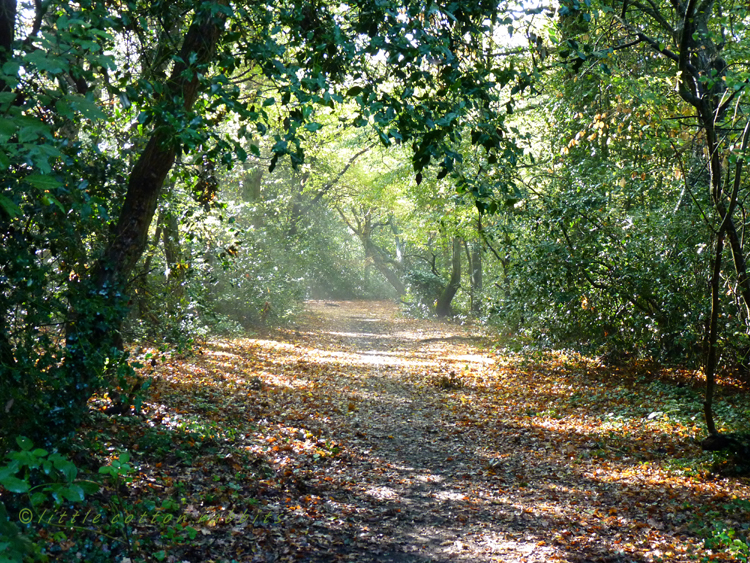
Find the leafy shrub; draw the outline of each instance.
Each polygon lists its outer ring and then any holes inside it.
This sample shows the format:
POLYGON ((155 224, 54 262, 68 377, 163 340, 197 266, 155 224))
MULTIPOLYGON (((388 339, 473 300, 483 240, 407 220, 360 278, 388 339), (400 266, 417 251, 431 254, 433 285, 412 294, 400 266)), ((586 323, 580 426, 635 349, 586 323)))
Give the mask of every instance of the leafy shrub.
POLYGON ((420 304, 432 305, 436 301, 445 285, 444 280, 432 272, 423 270, 410 270, 405 276, 410 293, 413 295, 420 304))
MULTIPOLYGON (((60 454, 50 453, 40 448, 33 449, 33 444, 27 437, 17 437, 16 441, 20 449, 6 454, 7 463, 0 468, 0 485, 9 492, 24 496, 32 507, 43 505, 51 498, 57 507, 64 502, 82 502, 87 494, 92 494, 100 490, 97 483, 78 479, 78 470, 75 465, 60 454)), ((25 557, 39 553, 39 548, 30 541, 11 520, 4 502, 0 500, 0 559, 14 563, 23 561, 25 557)), ((10 505, 17 510, 22 520, 23 509, 19 505, 18 498, 9 499, 10 505)))

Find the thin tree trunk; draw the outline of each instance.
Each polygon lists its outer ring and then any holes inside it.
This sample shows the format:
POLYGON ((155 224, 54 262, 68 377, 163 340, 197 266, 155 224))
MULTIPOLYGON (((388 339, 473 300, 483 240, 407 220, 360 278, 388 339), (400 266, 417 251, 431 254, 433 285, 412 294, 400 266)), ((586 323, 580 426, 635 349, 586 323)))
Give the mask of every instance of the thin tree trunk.
POLYGON ((162 233, 162 226, 164 219, 162 210, 158 216, 156 229, 148 250, 143 264, 142 273, 135 285, 136 286, 131 293, 131 297, 132 307, 136 308, 138 312, 138 318, 142 319, 146 319, 152 322, 158 322, 155 315, 150 310, 151 293, 149 290, 148 277, 151 270, 151 264, 154 256, 157 252, 162 233), (133 295, 134 291, 138 295, 133 295))
POLYGON ((471 263, 472 269, 472 312, 476 314, 481 313, 481 295, 483 287, 482 253, 481 244, 478 242, 473 242, 472 247, 471 263))
POLYGON ((475 296, 474 291, 474 268, 473 257, 472 253, 469 248, 469 245, 467 241, 463 241, 463 245, 467 259, 468 266, 470 278, 470 307, 473 312, 475 296))
POLYGON ((172 277, 172 272, 180 263, 182 259, 182 250, 180 246, 179 231, 179 224, 176 216, 170 212, 164 218, 162 229, 163 242, 165 257, 167 265, 170 269, 170 277, 172 277))
POLYGON ((302 175, 295 191, 292 196, 292 201, 290 213, 289 227, 287 231, 287 237, 295 237, 298 233, 299 226, 300 222, 306 213, 308 208, 304 204, 303 199, 305 186, 310 177, 310 171, 305 171, 302 175))
POLYGON ((720 289, 721 267, 724 239, 724 229, 722 228, 717 235, 711 280, 711 311, 708 324, 706 348, 706 358, 705 367, 706 385, 704 401, 704 414, 708 432, 713 435, 717 433, 713 413, 713 402, 715 387, 715 374, 718 361, 717 341, 718 337, 718 322, 720 311, 720 298, 719 293, 720 289))
POLYGON ((436 302, 436 314, 440 317, 444 317, 451 314, 451 303, 460 286, 461 274, 461 239, 454 236, 452 246, 452 265, 451 276, 448 284, 436 302))
MULTIPOLYGON (((163 227, 163 243, 166 262, 169 269, 168 281, 170 290, 174 298, 181 299, 184 294, 184 287, 183 283, 186 276, 185 264, 183 262, 183 254, 180 244, 179 223, 177 217, 171 212, 166 215, 163 227)), ((170 299, 170 304, 173 305, 174 301, 170 299)))

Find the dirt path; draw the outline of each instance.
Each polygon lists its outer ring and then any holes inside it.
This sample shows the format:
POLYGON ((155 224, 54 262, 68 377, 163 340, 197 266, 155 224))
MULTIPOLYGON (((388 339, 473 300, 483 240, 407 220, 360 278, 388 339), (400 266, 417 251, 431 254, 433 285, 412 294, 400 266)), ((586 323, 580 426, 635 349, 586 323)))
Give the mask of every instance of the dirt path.
POLYGON ((272 466, 274 475, 259 483, 260 512, 274 513, 276 525, 238 526, 220 543, 249 561, 472 562, 589 562, 694 561, 708 554, 690 528, 697 516, 729 499, 750 499, 747 483, 706 478, 667 467, 682 451, 695 455, 693 430, 639 408, 633 381, 603 383, 597 372, 579 360, 559 358, 552 362, 512 360, 493 354, 480 331, 442 322, 402 319, 395 304, 380 302, 309 302, 308 312, 295 330, 276 331, 259 338, 207 345, 205 373, 222 372, 222 385, 238 392, 222 409, 227 420, 235 420, 247 450, 272 466), (615 417, 618 404, 639 416, 615 417))
POLYGON ((333 426, 352 455, 348 470, 356 477, 355 489, 343 489, 329 501, 332 509, 337 505, 356 515, 351 547, 339 546, 333 552, 350 552, 357 561, 394 561, 490 560, 491 554, 509 560, 523 556, 528 561, 548 559, 550 550, 536 545, 537 541, 507 542, 507 534, 497 535, 493 530, 503 518, 496 485, 477 479, 487 459, 487 442, 478 440, 477 432, 464 423, 450 399, 451 388, 483 376, 494 362, 477 350, 482 336, 456 326, 441 323, 398 319, 396 306, 388 303, 310 303, 310 310, 319 324, 315 328, 318 333, 332 336, 330 352, 345 351, 342 367, 348 367, 351 375, 336 382, 327 391, 346 397, 345 416, 335 418, 333 426))
POLYGON ((692 497, 701 488, 685 482, 685 491, 667 491, 664 477, 649 468, 632 477, 634 460, 624 456, 607 463, 587 455, 607 446, 575 430, 578 422, 531 418, 545 404, 553 413, 554 393, 573 394, 572 388, 551 389, 548 375, 509 371, 484 349, 481 335, 453 324, 401 319, 394 304, 365 302, 311 303, 306 323, 294 334, 295 339, 296 385, 306 378, 311 393, 328 399, 318 424, 323 436, 338 443, 345 453, 322 475, 310 474, 301 491, 319 497, 321 505, 311 516, 325 515, 313 524, 307 560, 316 561, 349 560, 391 562, 452 561, 604 561, 689 560, 685 552, 695 548, 695 541, 686 534, 687 513, 665 513, 659 506, 663 495, 692 497), (522 386, 530 399, 505 394, 503 386, 522 386))

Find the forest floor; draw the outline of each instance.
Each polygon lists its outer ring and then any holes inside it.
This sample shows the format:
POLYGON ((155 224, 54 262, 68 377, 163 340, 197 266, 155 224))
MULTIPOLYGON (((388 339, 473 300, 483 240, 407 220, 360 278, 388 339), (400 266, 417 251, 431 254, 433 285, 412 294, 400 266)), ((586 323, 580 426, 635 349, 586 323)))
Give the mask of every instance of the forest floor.
MULTIPOLYGON (((272 330, 249 338, 207 341, 195 356, 179 359, 152 351, 144 356, 153 384, 140 416, 107 416, 102 411, 82 434, 82 448, 97 451, 103 464, 129 450, 131 472, 129 481, 100 494, 95 503, 130 519, 126 534, 115 513, 104 514, 108 534, 120 544, 93 539, 87 549, 78 541, 55 548, 59 559, 96 561, 95 552, 118 554, 118 561, 146 561, 475 562, 616 562, 746 560, 750 502, 750 480, 708 472, 721 458, 701 452, 697 440, 703 435, 698 375, 688 372, 664 371, 645 365, 622 369, 602 367, 596 360, 565 353, 512 353, 497 347, 479 328, 443 322, 403 318, 395 304, 384 302, 311 302, 295 328, 272 330)), ((729 412, 748 418, 747 393, 735 393, 731 385, 723 387, 719 400, 729 412)))

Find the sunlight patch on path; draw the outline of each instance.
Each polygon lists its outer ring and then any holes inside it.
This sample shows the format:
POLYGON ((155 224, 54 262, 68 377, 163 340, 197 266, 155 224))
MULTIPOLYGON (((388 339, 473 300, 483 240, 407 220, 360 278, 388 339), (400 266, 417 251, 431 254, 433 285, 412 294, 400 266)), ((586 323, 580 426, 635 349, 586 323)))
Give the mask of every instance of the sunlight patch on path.
POLYGON ((395 499, 400 497, 400 494, 394 490, 388 487, 384 486, 380 486, 378 487, 372 487, 366 490, 365 493, 378 499, 395 499))

